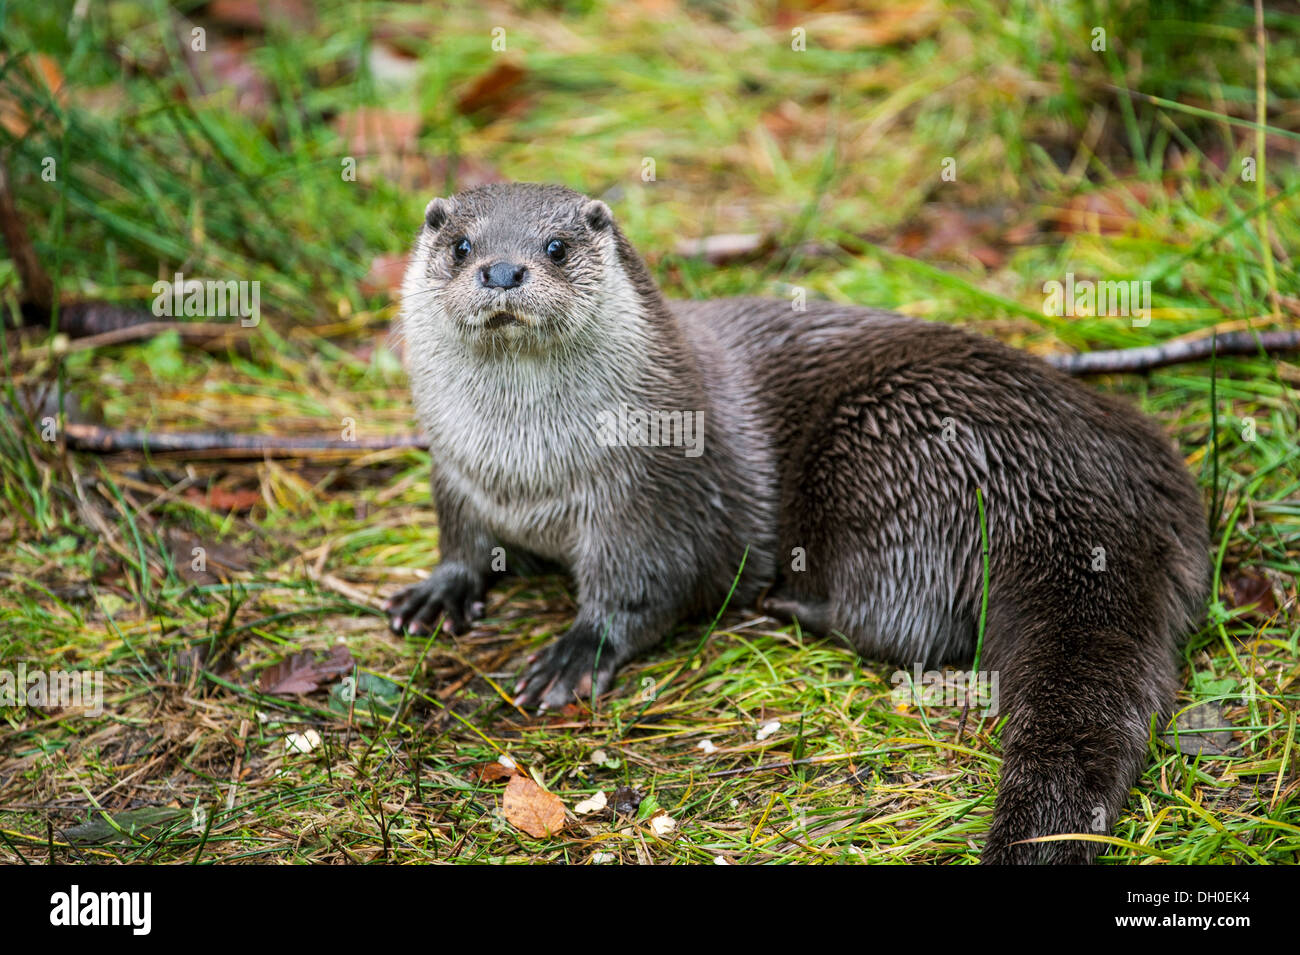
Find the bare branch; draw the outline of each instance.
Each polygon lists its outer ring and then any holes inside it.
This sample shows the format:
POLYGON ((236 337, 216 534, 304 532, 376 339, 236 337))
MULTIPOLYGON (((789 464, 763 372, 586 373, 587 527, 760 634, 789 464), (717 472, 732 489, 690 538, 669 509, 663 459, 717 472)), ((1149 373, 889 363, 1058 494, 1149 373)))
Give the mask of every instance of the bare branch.
POLYGON ((1060 354, 1043 356, 1048 363, 1072 376, 1145 371, 1173 364, 1204 360, 1217 353, 1218 357, 1237 356, 1274 356, 1300 352, 1300 331, 1267 331, 1263 332, 1234 332, 1212 337, 1125 349, 1087 352, 1078 354, 1060 354))

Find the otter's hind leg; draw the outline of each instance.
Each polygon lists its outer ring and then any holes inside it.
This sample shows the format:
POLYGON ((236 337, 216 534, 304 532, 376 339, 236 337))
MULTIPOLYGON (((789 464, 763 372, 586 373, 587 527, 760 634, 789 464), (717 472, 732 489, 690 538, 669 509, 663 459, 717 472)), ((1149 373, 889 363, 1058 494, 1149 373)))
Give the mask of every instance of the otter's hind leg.
POLYGON ((1095 614, 1064 612, 1047 601, 1026 616, 1016 611, 1004 612, 995 626, 991 616, 987 640, 988 670, 999 673, 1000 711, 1009 715, 1002 736, 1003 760, 994 819, 981 861, 994 864, 1093 862, 1104 843, 1079 839, 1032 843, 1022 840, 1067 833, 1108 835, 1146 759, 1151 714, 1164 718, 1172 705, 1176 677, 1172 638, 1160 635, 1159 620, 1128 620, 1121 626, 1095 620, 1095 614))

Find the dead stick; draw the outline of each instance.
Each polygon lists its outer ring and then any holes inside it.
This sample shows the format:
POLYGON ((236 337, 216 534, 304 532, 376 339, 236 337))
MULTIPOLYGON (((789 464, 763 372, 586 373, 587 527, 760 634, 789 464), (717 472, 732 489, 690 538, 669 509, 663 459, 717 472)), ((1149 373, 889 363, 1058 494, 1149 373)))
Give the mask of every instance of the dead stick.
POLYGON ((240 326, 211 322, 146 321, 140 324, 119 328, 70 341, 62 350, 68 352, 90 349, 160 335, 169 331, 175 331, 183 341, 200 342, 223 337, 247 337, 247 330, 240 326))
POLYGON ((1059 354, 1043 356, 1048 363, 1068 374, 1075 376, 1112 373, 1139 372, 1169 365, 1207 359, 1217 352, 1217 356, 1257 356, 1261 354, 1272 356, 1300 352, 1300 331, 1267 331, 1263 332, 1232 332, 1215 337, 1207 337, 1134 348, 1071 354, 1059 354))
POLYGON ((429 442, 416 434, 403 434, 385 438, 359 438, 352 441, 319 437, 284 437, 238 434, 223 432, 163 432, 110 429, 90 424, 67 424, 65 431, 67 444, 70 449, 100 453, 135 452, 165 453, 172 452, 210 453, 224 457, 301 457, 320 452, 368 452, 408 448, 427 449, 429 442))

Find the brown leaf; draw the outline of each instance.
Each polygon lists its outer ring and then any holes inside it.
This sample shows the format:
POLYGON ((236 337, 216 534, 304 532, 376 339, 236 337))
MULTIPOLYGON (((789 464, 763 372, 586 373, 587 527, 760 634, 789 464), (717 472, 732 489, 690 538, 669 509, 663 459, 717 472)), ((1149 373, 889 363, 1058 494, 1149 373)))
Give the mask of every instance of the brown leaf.
POLYGON ((559 831, 565 823, 565 808, 559 797, 543 789, 529 776, 513 776, 507 786, 503 799, 503 816, 515 827, 536 838, 547 837, 559 831))
POLYGON ((1265 618, 1272 616, 1278 611, 1271 583, 1265 575, 1252 568, 1239 568, 1237 572, 1228 576, 1225 581, 1230 607, 1238 608, 1256 604, 1254 612, 1265 618))
POLYGON ((610 801, 615 811, 620 815, 629 816, 637 812, 644 797, 638 790, 627 786, 619 786, 610 801))
POLYGON ((488 783, 498 781, 502 779, 512 778, 525 775, 517 766, 513 768, 507 767, 498 760, 484 763, 471 768, 471 776, 481 782, 488 783))
POLYGON ((257 489, 239 489, 231 490, 215 487, 205 490, 191 486, 184 493, 185 498, 217 511, 241 511, 248 510, 263 502, 262 493, 257 489))
MULTIPOLYGON (((40 123, 51 122, 48 110, 22 96, 13 95, 10 86, 0 83, 0 124, 17 139, 25 136, 34 118, 40 123), (34 107, 35 116, 28 114, 28 106, 34 107)), ((30 73, 33 80, 42 83, 55 97, 61 105, 68 101, 63 77, 57 61, 52 57, 43 53, 35 53, 26 62, 10 63, 7 57, 0 56, 0 63, 20 77, 19 81, 26 85, 23 74, 30 73)))
POLYGON ((312 651, 303 651, 262 671, 258 684, 260 691, 272 695, 290 696, 314 692, 322 684, 351 671, 354 666, 354 660, 348 648, 341 644, 334 644, 325 660, 318 660, 312 651))
POLYGON ((503 58, 492 69, 476 78, 461 95, 457 102, 457 109, 463 116, 488 111, 498 115, 503 115, 517 108, 521 101, 514 93, 526 75, 524 68, 516 63, 503 58))

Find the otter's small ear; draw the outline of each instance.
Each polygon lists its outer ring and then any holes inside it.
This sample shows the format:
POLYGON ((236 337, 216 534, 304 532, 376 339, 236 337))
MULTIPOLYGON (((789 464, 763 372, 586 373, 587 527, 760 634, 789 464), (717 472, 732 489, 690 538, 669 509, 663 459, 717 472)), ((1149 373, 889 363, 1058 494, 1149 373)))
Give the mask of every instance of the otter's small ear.
POLYGON ((425 209, 425 221, 430 229, 438 230, 448 221, 453 209, 452 203, 447 199, 439 197, 432 200, 425 209))
POLYGON ((584 210, 583 217, 588 226, 595 231, 605 231, 612 225, 613 219, 611 211, 607 205, 601 200, 590 200, 584 210))

